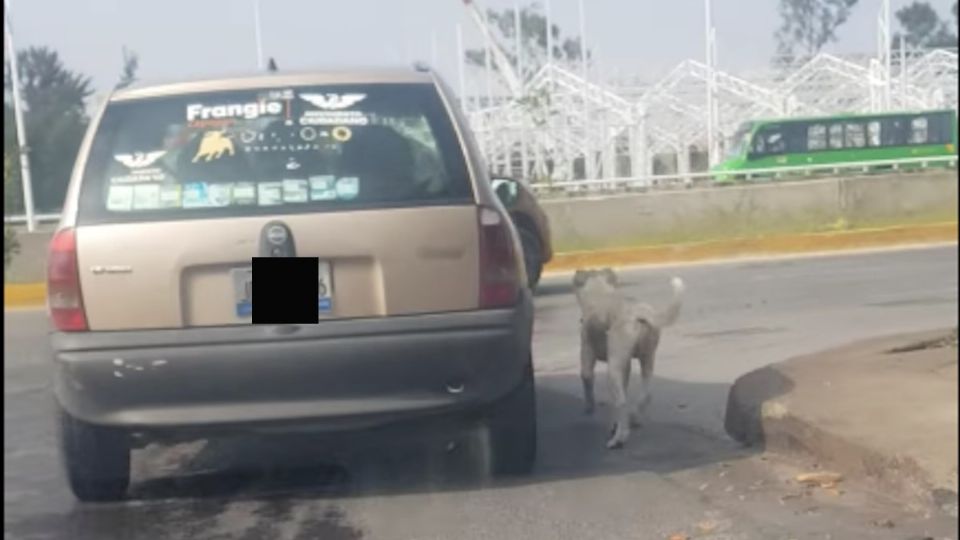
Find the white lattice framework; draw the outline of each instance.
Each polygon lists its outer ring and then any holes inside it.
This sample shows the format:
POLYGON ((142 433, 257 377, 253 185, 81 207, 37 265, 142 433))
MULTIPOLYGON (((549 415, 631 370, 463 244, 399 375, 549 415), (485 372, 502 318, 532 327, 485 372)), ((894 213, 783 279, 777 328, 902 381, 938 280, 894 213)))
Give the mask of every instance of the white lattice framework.
MULTIPOLYGON (((716 112, 714 139, 725 140, 745 121, 763 118, 945 108, 957 109, 958 57, 955 50, 892 51, 889 72, 882 54, 842 57, 823 53, 802 62, 782 63, 769 69, 740 76, 717 69, 695 59, 682 62, 660 80, 648 85, 586 80, 571 66, 560 63, 549 64, 522 83, 522 95, 515 95, 492 70, 472 69, 462 104, 492 168, 499 173, 541 179, 566 180, 584 178, 644 177, 654 172, 654 158, 672 160, 679 172, 690 171, 690 153, 705 152, 707 145, 707 94, 712 73, 716 112)), ((706 166, 702 158, 698 168, 706 166)))

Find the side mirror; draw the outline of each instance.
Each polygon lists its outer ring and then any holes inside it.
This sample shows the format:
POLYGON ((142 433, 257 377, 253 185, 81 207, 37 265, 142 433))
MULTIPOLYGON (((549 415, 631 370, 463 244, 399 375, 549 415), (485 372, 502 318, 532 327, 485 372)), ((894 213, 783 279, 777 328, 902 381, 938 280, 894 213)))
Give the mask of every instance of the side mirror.
POLYGON ((516 203, 516 202, 519 197, 519 187, 517 181, 509 178, 495 178, 497 177, 491 179, 491 183, 497 196, 504 205, 509 207, 516 203))

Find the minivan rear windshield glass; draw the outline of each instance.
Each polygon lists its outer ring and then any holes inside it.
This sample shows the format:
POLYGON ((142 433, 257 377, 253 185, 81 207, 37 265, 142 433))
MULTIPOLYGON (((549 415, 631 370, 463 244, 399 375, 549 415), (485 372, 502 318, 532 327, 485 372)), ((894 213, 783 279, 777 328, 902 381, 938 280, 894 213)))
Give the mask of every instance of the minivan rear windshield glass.
POLYGON ((78 220, 86 223, 222 217, 384 207, 463 203, 472 199, 472 191, 461 146, 435 86, 424 84, 381 84, 301 87, 194 94, 110 103, 97 130, 83 175, 78 220))

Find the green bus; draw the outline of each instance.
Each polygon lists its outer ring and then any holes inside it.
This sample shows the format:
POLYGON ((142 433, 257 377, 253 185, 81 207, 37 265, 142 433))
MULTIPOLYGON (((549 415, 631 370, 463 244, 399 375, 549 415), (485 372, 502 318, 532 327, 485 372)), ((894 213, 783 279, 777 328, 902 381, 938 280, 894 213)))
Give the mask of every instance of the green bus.
POLYGON ((712 169, 718 181, 729 181, 747 176, 750 170, 813 165, 836 164, 957 155, 957 116, 954 110, 933 110, 933 111, 872 114, 856 114, 811 118, 790 118, 750 121, 741 125, 730 140, 724 161, 712 169))

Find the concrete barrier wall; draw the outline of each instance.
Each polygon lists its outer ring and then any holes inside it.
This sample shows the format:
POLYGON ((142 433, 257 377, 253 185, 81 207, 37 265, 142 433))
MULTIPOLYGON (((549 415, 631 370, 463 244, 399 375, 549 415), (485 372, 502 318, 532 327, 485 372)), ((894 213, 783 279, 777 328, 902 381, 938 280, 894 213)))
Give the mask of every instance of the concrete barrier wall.
MULTIPOLYGON (((676 243, 866 227, 936 222, 957 220, 957 172, 952 170, 930 172, 737 186, 714 189, 650 193, 587 199, 546 200, 542 203, 550 218, 553 239, 557 252, 676 243)), ((45 280, 46 249, 52 232, 20 233, 21 251, 4 276, 7 283, 27 283, 45 280)))
POLYGON ((957 217, 957 171, 945 171, 762 184, 714 189, 650 193, 587 199, 548 200, 543 203, 551 221, 553 239, 557 252, 688 242, 890 225, 955 221, 957 217))

